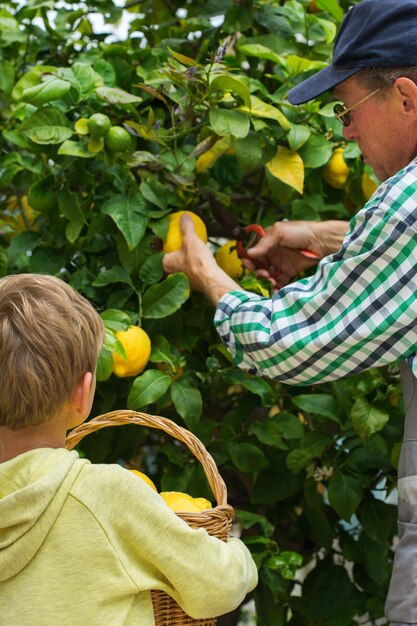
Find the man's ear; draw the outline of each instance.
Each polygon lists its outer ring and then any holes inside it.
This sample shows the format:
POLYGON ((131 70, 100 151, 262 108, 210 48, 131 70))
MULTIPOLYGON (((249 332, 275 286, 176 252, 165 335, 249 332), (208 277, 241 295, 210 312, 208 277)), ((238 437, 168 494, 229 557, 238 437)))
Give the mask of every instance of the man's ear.
POLYGON ((394 86, 398 95, 401 100, 402 108, 403 111, 408 114, 412 113, 417 117, 417 86, 411 79, 404 77, 400 77, 395 81, 394 86))
POLYGON ((72 397, 72 404, 75 411, 80 415, 88 414, 90 407, 90 390, 93 383, 93 376, 91 372, 86 372, 75 388, 72 397))

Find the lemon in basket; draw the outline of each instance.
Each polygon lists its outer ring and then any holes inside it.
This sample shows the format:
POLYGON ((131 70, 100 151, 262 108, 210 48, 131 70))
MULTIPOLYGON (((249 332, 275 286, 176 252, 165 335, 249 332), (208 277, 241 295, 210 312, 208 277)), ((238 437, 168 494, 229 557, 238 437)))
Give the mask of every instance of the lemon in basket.
POLYGON ((154 490, 157 492, 157 489, 155 485, 151 479, 145 474, 144 473, 134 469, 131 469, 130 472, 134 474, 140 478, 145 482, 154 490))
POLYGON ((162 492, 160 494, 170 509, 176 512, 200 512, 212 508, 211 502, 204 498, 194 498, 188 494, 174 491, 162 492))

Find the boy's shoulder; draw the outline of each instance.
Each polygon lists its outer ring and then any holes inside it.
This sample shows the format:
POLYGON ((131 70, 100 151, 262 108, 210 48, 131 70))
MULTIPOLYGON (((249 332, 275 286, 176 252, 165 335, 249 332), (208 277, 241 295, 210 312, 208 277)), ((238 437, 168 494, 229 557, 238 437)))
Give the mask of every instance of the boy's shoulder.
POLYGON ((126 507, 127 503, 131 506, 145 509, 149 506, 153 508, 159 504, 164 504, 162 498, 140 478, 118 464, 96 464, 88 462, 84 465, 71 489, 70 494, 89 508, 96 510, 107 510, 111 501, 113 507, 126 507))

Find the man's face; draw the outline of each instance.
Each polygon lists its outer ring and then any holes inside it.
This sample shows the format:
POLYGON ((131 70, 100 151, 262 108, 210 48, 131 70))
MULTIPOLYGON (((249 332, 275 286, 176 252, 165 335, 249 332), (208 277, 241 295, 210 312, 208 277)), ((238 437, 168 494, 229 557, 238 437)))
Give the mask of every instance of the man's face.
MULTIPOLYGON (((411 120, 410 116, 404 115, 403 107, 404 103, 395 86, 380 91, 362 103, 350 113, 351 124, 343 128, 343 134, 346 139, 357 141, 363 155, 364 161, 372 167, 378 179, 382 181, 393 175, 412 160, 416 154, 416 137, 414 128, 410 127, 411 120)), ((336 87, 335 92, 337 98, 341 100, 348 109, 370 94, 372 90, 363 86, 355 75, 336 87)))

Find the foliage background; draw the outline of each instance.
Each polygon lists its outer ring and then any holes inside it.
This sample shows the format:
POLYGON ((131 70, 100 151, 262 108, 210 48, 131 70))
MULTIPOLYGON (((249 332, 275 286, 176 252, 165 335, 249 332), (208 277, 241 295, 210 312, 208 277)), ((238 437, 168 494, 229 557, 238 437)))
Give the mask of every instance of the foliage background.
MULTIPOLYGON (((347 145, 344 153, 350 176, 342 189, 330 186, 322 176, 335 148, 344 144, 340 125, 332 116, 331 94, 297 108, 285 101, 288 88, 328 63, 337 27, 351 0, 286 0, 130 1, 128 35, 121 40, 107 35, 126 12, 109 0, 73 3, 32 0, 0 3, 1 108, 0 205, 0 274, 41 271, 62 277, 97 305, 107 326, 106 344, 100 358, 94 415, 125 406, 167 416, 195 432, 214 457, 225 480, 242 529, 260 569, 260 583, 254 594, 258 624, 265 626, 346 626, 366 617, 374 624, 383 614, 396 528, 396 508, 387 498, 394 489, 403 416, 396 367, 366 372, 334 383, 301 388, 255 378, 235 368, 214 330, 212 306, 199 295, 191 294, 185 275, 163 276, 161 244, 170 211, 193 210, 206 220, 213 248, 228 234, 221 222, 231 215, 242 224, 257 222, 267 226, 278 219, 350 219, 365 201, 361 185, 364 168, 356 145, 347 145), (124 353, 113 332, 139 323, 151 337, 153 349, 146 371, 136 378, 117 379, 111 372, 113 351, 124 353), (129 131, 132 140, 126 151, 115 153, 85 133, 85 118, 98 111, 129 131), (302 558, 309 574, 295 577, 302 558), (38 212, 28 209, 27 196, 38 212)), ((129 426, 102 431, 82 441, 81 452, 96 462, 117 462, 146 470, 160 487, 211 497, 200 468, 187 452, 158 433, 129 426)), ((264 294, 266 286, 247 275, 241 283, 264 294)), ((237 624, 238 612, 220 620, 219 624, 237 624)))

